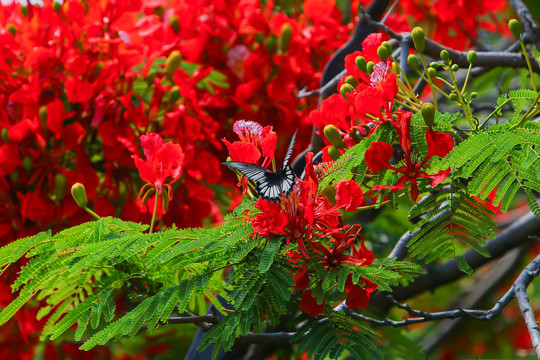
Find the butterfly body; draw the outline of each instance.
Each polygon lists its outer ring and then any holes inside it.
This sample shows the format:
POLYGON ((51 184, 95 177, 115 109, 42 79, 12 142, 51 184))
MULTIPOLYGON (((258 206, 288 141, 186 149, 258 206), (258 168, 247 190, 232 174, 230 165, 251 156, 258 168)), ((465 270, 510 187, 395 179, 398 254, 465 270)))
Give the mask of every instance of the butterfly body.
POLYGON ((289 159, 293 148, 296 135, 295 133, 292 140, 285 158, 284 165, 282 168, 274 172, 263 167, 257 165, 246 163, 232 161, 221 163, 237 170, 245 176, 256 183, 256 189, 260 197, 270 202, 279 202, 282 196, 288 196, 294 187, 296 175, 291 167, 287 165, 289 159))

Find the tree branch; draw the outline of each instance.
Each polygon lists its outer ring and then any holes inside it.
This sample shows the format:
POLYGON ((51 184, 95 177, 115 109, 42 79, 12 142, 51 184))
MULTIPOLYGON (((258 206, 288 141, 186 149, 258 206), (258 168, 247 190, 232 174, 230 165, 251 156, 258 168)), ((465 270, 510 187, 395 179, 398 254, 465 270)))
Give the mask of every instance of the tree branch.
POLYGON ((533 347, 539 359, 540 359, 540 331, 533 311, 530 305, 526 290, 528 286, 539 273, 540 269, 540 255, 538 255, 522 272, 514 283, 512 288, 518 301, 521 312, 524 319, 531 338, 533 347))
MULTIPOLYGON (((498 234, 493 240, 488 242, 486 249, 491 255, 491 258, 486 258, 474 250, 470 250, 463 255, 473 270, 491 261, 500 257, 508 251, 529 241, 529 235, 540 232, 540 220, 535 217, 530 211, 527 214, 516 220, 513 224, 502 230, 498 234)), ((405 287, 396 287, 393 292, 393 296, 400 301, 416 296, 425 291, 431 290, 456 280, 465 275, 460 271, 455 260, 451 260, 420 276, 412 283, 405 287)), ((372 304, 386 311, 392 306, 383 293, 379 292, 372 296, 372 304)))

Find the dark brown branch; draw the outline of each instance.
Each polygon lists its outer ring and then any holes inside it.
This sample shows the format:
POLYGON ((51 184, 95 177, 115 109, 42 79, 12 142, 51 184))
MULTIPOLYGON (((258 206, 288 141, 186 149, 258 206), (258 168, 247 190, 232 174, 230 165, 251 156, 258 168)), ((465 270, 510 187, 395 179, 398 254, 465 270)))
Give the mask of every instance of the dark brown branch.
POLYGON ((265 333, 261 334, 251 333, 246 335, 240 336, 236 341, 240 343, 263 344, 289 344, 292 337, 295 333, 278 332, 276 333, 265 333))
MULTIPOLYGON (((473 67, 481 67, 492 68, 499 67, 522 68, 526 68, 527 64, 523 55, 515 53, 511 53, 504 51, 478 51, 476 61, 473 67)), ((424 54, 434 58, 439 58, 441 50, 447 50, 452 63, 457 64, 461 67, 468 67, 467 54, 469 52, 460 51, 441 45, 431 40, 426 38, 424 54)), ((412 40, 408 33, 404 34, 399 34, 395 32, 382 23, 372 20, 369 15, 365 15, 368 22, 373 26, 382 30, 401 43, 403 41, 408 41, 409 45, 413 45, 412 40)), ((531 64, 534 71, 540 71, 538 64, 535 58, 531 58, 531 64)))
MULTIPOLYGON (((491 258, 486 258, 472 249, 463 255, 473 270, 501 256, 508 251, 529 241, 529 235, 540 232, 540 221, 530 212, 515 221, 512 225, 501 231, 499 233, 494 240, 488 242, 486 249, 491 255, 491 258)), ((398 287, 394 289, 393 296, 400 301, 416 296, 425 291, 431 290, 456 280, 465 275, 460 271, 455 260, 451 260, 428 272, 427 274, 419 276, 414 282, 405 287, 398 287)), ((384 293, 376 293, 372 299, 372 304, 386 310, 393 305, 386 300, 384 293)))
POLYGON ((540 331, 533 311, 530 305, 526 291, 528 286, 539 273, 540 269, 540 255, 538 255, 522 272, 514 283, 512 288, 518 301, 520 309, 530 335, 533 347, 539 359, 540 359, 540 331))

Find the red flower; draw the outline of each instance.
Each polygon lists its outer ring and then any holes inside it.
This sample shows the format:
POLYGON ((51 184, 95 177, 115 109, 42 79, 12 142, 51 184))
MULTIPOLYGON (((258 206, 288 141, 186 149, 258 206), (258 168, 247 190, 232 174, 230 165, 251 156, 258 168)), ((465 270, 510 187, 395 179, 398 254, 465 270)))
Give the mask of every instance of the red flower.
POLYGON ((81 80, 77 77, 71 77, 66 80, 65 84, 66 94, 70 102, 83 102, 81 103, 88 102, 92 98, 93 94, 93 85, 87 81, 81 80))
POLYGON ((265 156, 262 167, 271 162, 274 156, 277 138, 277 134, 273 131, 271 126, 262 127, 260 124, 252 121, 239 120, 234 123, 233 130, 241 140, 231 143, 225 139, 222 139, 229 151, 229 155, 233 161, 237 161, 256 164, 262 156, 265 156))
POLYGON ((426 178, 431 180, 431 186, 435 186, 440 183, 449 175, 450 169, 442 170, 436 174, 430 175, 421 170, 430 158, 434 156, 444 157, 453 149, 453 141, 450 135, 429 129, 426 130, 426 139, 428 147, 428 153, 424 160, 419 162, 416 155, 411 150, 412 144, 410 134, 410 113, 400 113, 400 117, 394 124, 398 134, 400 143, 404 153, 403 157, 401 160, 402 166, 398 168, 391 165, 389 161, 394 152, 393 148, 390 144, 383 142, 373 142, 370 147, 366 150, 365 155, 366 164, 371 171, 378 172, 385 168, 394 170, 394 173, 399 173, 403 174, 393 186, 385 185, 375 185, 372 189, 377 190, 388 188, 396 191, 404 188, 403 185, 410 180, 411 186, 411 196, 414 202, 418 196, 418 189, 417 178, 421 177, 426 178))
POLYGON ((349 274, 345 284, 345 288, 348 293, 346 299, 346 304, 349 308, 354 309, 356 308, 361 309, 365 308, 369 303, 370 298, 370 294, 377 289, 377 284, 367 279, 363 278, 362 281, 357 284, 352 284, 352 274, 349 274), (364 287, 361 286, 363 283, 364 287))
POLYGON ((164 143, 163 139, 156 133, 152 133, 141 136, 141 144, 144 150, 146 160, 141 159, 137 154, 131 155, 139 172, 142 180, 155 185, 159 194, 161 194, 163 186, 167 178, 172 177, 172 180, 168 183, 169 185, 176 181, 181 175, 184 156, 180 145, 171 143, 164 143))
POLYGON ((301 299, 300 305, 300 309, 304 312, 316 317, 319 316, 324 310, 325 300, 324 298, 322 304, 317 304, 317 299, 312 296, 312 291, 314 291, 310 289, 303 292, 301 299))
POLYGON ((346 181, 339 181, 336 187, 336 198, 337 204, 335 204, 346 211, 351 212, 355 211, 363 202, 363 192, 357 182, 353 180, 346 181))
POLYGON ((262 213, 257 215, 252 219, 253 229, 256 233, 269 237, 280 234, 285 234, 283 227, 288 224, 289 219, 282 211, 281 204, 269 202, 261 198, 255 204, 256 208, 262 211, 262 213))

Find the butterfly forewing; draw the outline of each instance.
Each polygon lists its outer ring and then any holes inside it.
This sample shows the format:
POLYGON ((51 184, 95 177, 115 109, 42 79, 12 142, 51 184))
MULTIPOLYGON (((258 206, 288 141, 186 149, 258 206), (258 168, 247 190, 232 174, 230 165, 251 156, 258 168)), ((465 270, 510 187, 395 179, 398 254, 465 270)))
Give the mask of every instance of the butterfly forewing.
POLYGON ((271 202, 279 202, 282 195, 289 195, 294 185, 295 179, 295 174, 290 166, 286 166, 275 173, 265 168, 256 165, 239 162, 225 162, 223 164, 236 169, 245 176, 256 183, 256 189, 260 197, 271 202))
POLYGON ((284 160, 284 166, 275 173, 263 167, 252 164, 232 161, 221 163, 238 170, 242 174, 256 183, 256 189, 260 197, 271 202, 279 202, 282 195, 283 196, 288 196, 291 192, 295 183, 295 174, 292 168, 287 165, 293 150, 296 136, 296 131, 293 136, 284 160))

